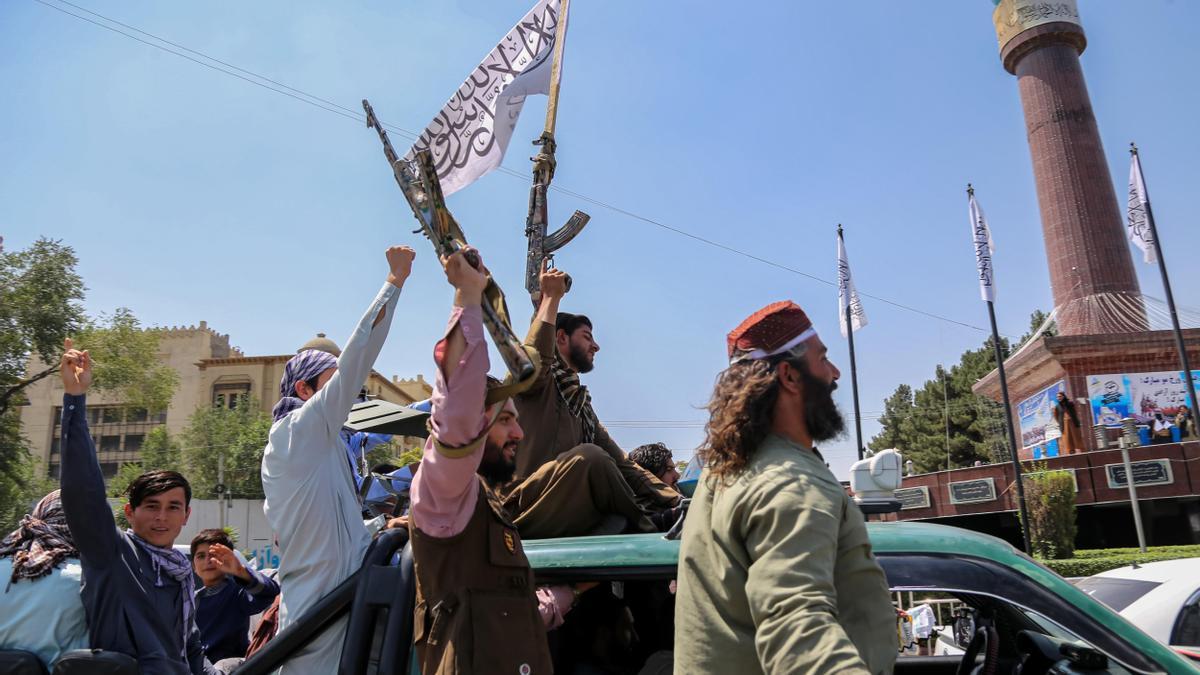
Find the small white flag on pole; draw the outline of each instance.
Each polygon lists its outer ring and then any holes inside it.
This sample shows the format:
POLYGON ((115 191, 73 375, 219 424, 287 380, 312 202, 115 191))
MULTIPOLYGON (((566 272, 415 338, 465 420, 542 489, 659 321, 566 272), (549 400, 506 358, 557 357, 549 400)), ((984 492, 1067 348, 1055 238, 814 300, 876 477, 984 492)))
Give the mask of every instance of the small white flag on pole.
POLYGON ((993 261, 995 249, 989 227, 982 210, 975 199, 973 189, 968 186, 969 200, 969 215, 971 223, 972 235, 980 285, 981 296, 984 301, 995 302, 995 283, 993 261))
POLYGON ((534 94, 548 94, 553 52, 560 0, 540 0, 471 73, 422 134, 404 159, 412 161, 417 150, 430 149, 444 195, 448 195, 467 186, 500 165, 527 96, 534 94))
POLYGON ((843 337, 847 337, 849 328, 857 331, 866 326, 868 321, 853 281, 846 253, 843 237, 839 230, 838 241, 838 286, 839 308, 839 322, 843 337), (851 327, 847 326, 847 309, 849 309, 851 327))
POLYGON ((1129 180, 1128 213, 1127 231, 1130 239, 1143 253, 1145 263, 1152 264, 1157 262, 1152 232, 1149 225, 1146 208, 1148 200, 1138 154, 1133 152, 1129 180))

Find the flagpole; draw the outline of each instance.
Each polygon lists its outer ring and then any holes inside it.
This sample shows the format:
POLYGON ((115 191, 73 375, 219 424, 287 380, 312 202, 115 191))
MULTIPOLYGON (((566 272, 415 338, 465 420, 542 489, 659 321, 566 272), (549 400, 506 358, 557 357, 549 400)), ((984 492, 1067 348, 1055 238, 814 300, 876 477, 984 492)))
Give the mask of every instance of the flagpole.
MULTIPOLYGON (((849 295, 849 288, 846 287, 847 299, 844 317, 848 341, 853 402, 856 436, 857 457, 860 461, 864 456, 857 376, 856 359, 854 344, 854 327, 852 321, 852 299, 849 295)), ((838 228, 838 239, 844 242, 843 227, 839 223, 838 228)))
MULTIPOLYGON (((1019 458, 1011 404, 999 334, 995 316, 994 301, 986 300, 991 328, 994 349, 1005 414, 1011 460, 1014 468, 1018 499, 1018 506, 1025 553, 1032 556, 1031 540, 1029 532, 1029 522, 1021 467, 1019 458)), ((968 183, 967 192, 970 201, 974 194, 972 185, 968 183)))
POLYGON ((1025 493, 1023 485, 1022 469, 1018 455, 1011 402, 1009 395, 1003 358, 996 321, 993 301, 987 301, 989 315, 1003 401, 1012 463, 1014 468, 1018 497, 1018 503, 1025 549, 1026 554, 1032 555, 1025 493))
MULTIPOLYGON (((1144 207, 1156 255, 1173 328, 1174 335, 1182 366, 1187 390, 1186 400, 1190 402, 1191 427, 1196 430, 1196 418, 1197 412, 1195 396, 1195 385, 1183 336, 1170 283, 1163 253, 1151 207, 1148 191, 1139 161, 1138 170, 1144 197, 1144 207)), ((1130 152, 1132 157, 1138 157, 1138 150, 1135 144, 1131 143, 1130 152)))
MULTIPOLYGON (((555 28, 555 39, 552 55, 546 119, 543 134, 532 143, 542 149, 532 158, 533 166, 525 234, 528 240, 526 274, 526 288, 535 307, 540 303, 539 275, 543 263, 553 265, 553 253, 567 244, 585 227, 590 218, 587 214, 577 210, 564 226, 552 233, 547 233, 548 223, 547 193, 556 168, 556 147, 555 132, 561 83, 562 61, 565 45, 570 0, 562 0, 555 28)), ((566 279, 568 291, 572 283, 569 274, 566 279)))
POLYGON ((565 44, 568 12, 570 0, 562 0, 560 12, 556 25, 555 34, 555 42, 552 60, 552 65, 548 95, 547 112, 545 127, 545 133, 552 137, 555 132, 561 79, 561 65, 565 44))

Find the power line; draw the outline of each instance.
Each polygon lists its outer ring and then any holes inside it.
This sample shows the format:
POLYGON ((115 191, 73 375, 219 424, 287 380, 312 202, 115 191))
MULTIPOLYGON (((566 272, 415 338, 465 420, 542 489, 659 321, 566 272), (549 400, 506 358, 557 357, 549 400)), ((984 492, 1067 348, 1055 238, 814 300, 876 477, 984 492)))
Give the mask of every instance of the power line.
MULTIPOLYGON (((213 70, 337 115, 365 124, 365 116, 355 110, 219 59, 64 0, 54 1, 163 43, 157 44, 111 26, 70 11, 45 0, 33 0, 41 5, 213 70)), ((836 288, 837 282, 829 280, 667 224, 615 205, 557 185, 552 185, 551 190, 727 252, 836 288)), ((859 290, 861 295, 909 312, 981 332, 988 332, 980 327, 859 290)), ((415 141, 420 135, 388 123, 381 122, 388 130, 415 141)), ((530 178, 527 174, 502 165, 497 169, 502 173, 524 181, 530 178)))

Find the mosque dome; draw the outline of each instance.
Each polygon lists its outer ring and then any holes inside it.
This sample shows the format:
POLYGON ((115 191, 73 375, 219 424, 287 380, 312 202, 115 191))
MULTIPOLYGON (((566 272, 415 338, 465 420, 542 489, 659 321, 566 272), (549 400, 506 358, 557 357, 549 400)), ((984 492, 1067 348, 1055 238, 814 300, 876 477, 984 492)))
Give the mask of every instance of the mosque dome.
POLYGON ((341 351, 335 342, 330 339, 323 333, 318 333, 314 338, 309 340, 297 350, 298 352, 305 350, 312 349, 325 352, 340 358, 341 351))

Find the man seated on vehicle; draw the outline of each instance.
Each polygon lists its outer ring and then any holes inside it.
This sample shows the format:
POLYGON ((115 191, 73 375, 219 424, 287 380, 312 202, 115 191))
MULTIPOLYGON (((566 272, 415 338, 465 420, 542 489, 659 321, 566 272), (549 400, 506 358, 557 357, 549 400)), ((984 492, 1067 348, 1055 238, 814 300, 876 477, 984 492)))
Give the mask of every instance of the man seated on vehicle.
MULTIPOLYGON (((522 549, 521 538, 492 487, 512 478, 513 458, 521 432, 511 398, 486 407, 489 359, 482 319, 481 303, 487 273, 470 265, 461 251, 443 260, 447 277, 456 292, 446 334, 433 349, 437 371, 432 396, 431 435, 426 443, 421 467, 413 478, 408 522, 417 580, 414 637, 421 672, 428 674, 461 672, 548 673, 552 668, 544 631, 559 625, 581 590, 564 586, 535 589, 532 571, 522 549)), ((547 283, 543 275, 543 291, 561 296, 561 279, 547 283)))
MULTIPOLYGON (((280 385, 281 398, 272 411, 274 419, 263 458, 261 474, 265 496, 264 513, 282 548, 278 576, 281 588, 279 631, 285 630, 319 600, 360 568, 369 540, 341 431, 387 335, 401 288, 410 273, 415 251, 407 247, 392 247, 385 251, 390 273, 338 357, 320 350, 302 350, 287 362, 280 385)), ((310 642, 282 666, 281 673, 323 674, 336 672, 347 622, 345 617, 310 642)))
POLYGON ((39 501, 30 514, 25 515, 18 527, 0 542, 0 632, 0 650, 20 650, 34 653, 50 671, 62 652, 88 647, 88 633, 84 608, 80 599, 81 567, 77 551, 62 508, 59 490, 54 490, 39 501))
MULTIPOLYGON (((514 399, 526 433, 518 454, 516 474, 520 477, 531 477, 547 463, 571 453, 594 456, 602 452, 612 459, 638 502, 648 513, 657 514, 677 506, 682 496, 629 459, 610 436, 595 414, 587 387, 581 384, 579 375, 592 371, 599 347, 593 337, 591 321, 587 316, 558 312, 555 298, 553 312, 547 313, 545 296, 532 323, 526 344, 535 348, 541 356, 542 369, 533 385, 514 399)), ((679 514, 671 512, 657 516, 660 529, 667 529, 679 514)), ((527 537, 560 536, 525 531, 527 537)))
POLYGON ((648 471, 665 484, 673 489, 677 489, 677 483, 680 476, 676 463, 670 450, 662 443, 653 443, 640 446, 629 453, 629 459, 648 471))
POLYGON ((219 663, 227 659, 240 659, 245 656, 249 643, 250 618, 268 608, 279 593, 279 587, 275 581, 254 570, 247 569, 233 552, 234 543, 223 529, 203 529, 191 540, 190 551, 195 572, 202 582, 202 587, 196 591, 196 619, 208 659, 224 669, 236 664, 219 663))
POLYGON ((188 556, 171 547, 190 515, 191 488, 187 480, 175 471, 154 470, 138 476, 129 484, 124 512, 131 529, 122 532, 115 525, 107 500, 104 481, 86 420, 86 393, 93 378, 89 352, 74 350, 68 338, 60 369, 64 388, 62 423, 61 499, 66 520, 79 553, 83 571, 82 600, 86 610, 91 648, 124 653, 135 658, 143 673, 192 673, 196 675, 217 673, 205 656, 195 621, 194 579, 188 556))
POLYGON ((728 336, 729 367, 719 375, 711 400, 707 436, 699 452, 705 465, 684 526, 679 559, 675 633, 675 670, 682 673, 891 673, 896 656, 897 630, 886 577, 872 553, 863 516, 812 444, 837 437, 845 426, 832 396, 840 373, 827 357, 827 351, 801 307, 787 301, 771 304, 750 316, 728 336))

